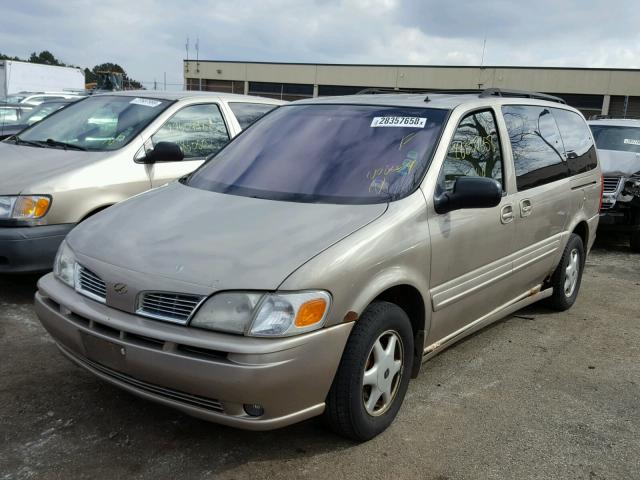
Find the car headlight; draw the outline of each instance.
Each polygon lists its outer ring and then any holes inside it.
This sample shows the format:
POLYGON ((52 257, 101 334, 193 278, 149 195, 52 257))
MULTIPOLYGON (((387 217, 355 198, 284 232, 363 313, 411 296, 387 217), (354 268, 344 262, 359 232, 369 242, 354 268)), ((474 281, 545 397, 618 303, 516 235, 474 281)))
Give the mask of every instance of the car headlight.
POLYGON ((0 219, 14 219, 18 220, 33 219, 40 219, 46 215, 51 205, 51 197, 46 195, 30 195, 28 196, 0 196, 0 219))
POLYGON ((63 241, 58 250, 54 263, 54 275, 59 279, 71 287, 75 287, 75 280, 76 260, 74 254, 65 241, 63 241))
POLYGON ((625 195, 640 196, 640 172, 637 172, 629 178, 626 182, 622 193, 625 195))
POLYGON ((284 337, 304 333, 321 328, 324 324, 331 302, 330 293, 323 291, 306 291, 289 293, 233 292, 224 292, 214 295, 202 305, 191 322, 191 326, 217 331, 263 337, 284 337))

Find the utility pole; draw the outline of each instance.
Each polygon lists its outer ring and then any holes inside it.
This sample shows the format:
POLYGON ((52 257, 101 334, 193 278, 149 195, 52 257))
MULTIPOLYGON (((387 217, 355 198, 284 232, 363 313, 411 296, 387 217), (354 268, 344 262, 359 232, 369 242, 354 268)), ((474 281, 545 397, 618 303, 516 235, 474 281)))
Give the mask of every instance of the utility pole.
POLYGON ((166 72, 164 72, 164 91, 166 91, 167 84, 166 77, 166 72))

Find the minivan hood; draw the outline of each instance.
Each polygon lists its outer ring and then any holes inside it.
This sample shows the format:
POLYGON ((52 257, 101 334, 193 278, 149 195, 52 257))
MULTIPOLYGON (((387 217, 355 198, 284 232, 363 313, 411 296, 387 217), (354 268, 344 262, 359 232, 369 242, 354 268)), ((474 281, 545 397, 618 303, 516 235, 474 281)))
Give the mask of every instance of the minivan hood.
POLYGON ((103 152, 88 152, 73 150, 66 150, 59 148, 43 148, 21 145, 17 145, 7 142, 0 142, 0 195, 11 195, 23 193, 50 194, 50 191, 24 192, 33 185, 40 184, 48 179, 87 164, 88 161, 101 159, 107 154, 103 152))
POLYGON ((612 150, 600 150, 598 152, 598 156, 603 174, 609 176, 621 176, 628 177, 640 171, 640 154, 633 152, 628 152, 612 150))
POLYGON ((275 290, 294 270, 319 253, 377 218, 385 212, 388 204, 350 205, 300 203, 267 200, 217 193, 190 187, 175 182, 125 201, 98 214, 79 225, 67 237, 70 247, 78 253, 125 269, 150 275, 148 288, 153 288, 153 276, 159 276, 177 281, 211 287, 212 291, 232 289, 275 290))

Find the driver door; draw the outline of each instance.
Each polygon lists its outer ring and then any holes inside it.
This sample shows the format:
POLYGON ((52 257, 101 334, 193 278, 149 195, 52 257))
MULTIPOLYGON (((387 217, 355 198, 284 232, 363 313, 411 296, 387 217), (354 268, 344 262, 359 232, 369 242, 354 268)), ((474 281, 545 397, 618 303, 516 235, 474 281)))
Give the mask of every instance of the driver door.
POLYGON ((428 221, 432 247, 430 284, 433 314, 427 345, 446 338, 505 303, 508 296, 508 284, 511 271, 511 259, 514 237, 514 218, 513 199, 506 186, 505 161, 495 114, 490 108, 466 114, 458 124, 450 144, 438 178, 435 195, 439 195, 445 190, 452 191, 457 179, 464 176, 480 176, 492 178, 501 183, 504 193, 500 203, 497 207, 454 210, 444 214, 438 214, 433 210, 428 221))
POLYGON ((149 169, 149 173, 152 186, 156 187, 187 174, 199 167, 208 156, 219 151, 231 139, 218 103, 205 103, 187 106, 178 111, 145 142, 145 150, 153 149, 153 145, 163 141, 177 143, 181 148, 185 157, 182 161, 152 164, 149 169))

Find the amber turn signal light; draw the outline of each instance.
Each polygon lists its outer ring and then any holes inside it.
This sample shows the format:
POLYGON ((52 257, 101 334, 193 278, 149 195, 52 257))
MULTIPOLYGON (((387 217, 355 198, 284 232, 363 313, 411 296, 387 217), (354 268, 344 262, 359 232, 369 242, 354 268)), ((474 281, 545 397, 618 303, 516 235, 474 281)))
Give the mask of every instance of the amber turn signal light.
POLYGON ((307 327, 322 321, 327 307, 327 302, 323 299, 314 299, 306 302, 301 305, 298 310, 295 321, 295 327, 307 327))
POLYGON ((48 212, 51 201, 49 197, 43 196, 23 196, 19 197, 14 209, 14 218, 21 218, 38 219, 43 217, 48 212))

